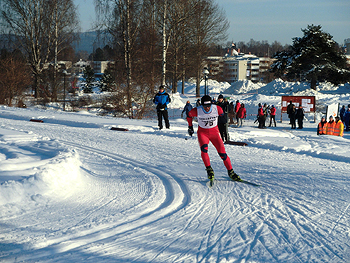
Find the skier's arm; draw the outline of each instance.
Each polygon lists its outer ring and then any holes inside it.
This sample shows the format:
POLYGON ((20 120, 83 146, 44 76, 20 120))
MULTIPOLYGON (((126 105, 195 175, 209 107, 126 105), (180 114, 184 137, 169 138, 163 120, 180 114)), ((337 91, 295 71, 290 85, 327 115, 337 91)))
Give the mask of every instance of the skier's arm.
POLYGON ((224 114, 224 113, 223 109, 219 106, 217 107, 219 116, 223 116, 224 114))
POLYGON ((193 108, 193 109, 189 111, 188 116, 190 117, 187 117, 188 126, 191 127, 189 126, 193 126, 192 121, 194 116, 195 118, 197 115, 197 108, 193 108))

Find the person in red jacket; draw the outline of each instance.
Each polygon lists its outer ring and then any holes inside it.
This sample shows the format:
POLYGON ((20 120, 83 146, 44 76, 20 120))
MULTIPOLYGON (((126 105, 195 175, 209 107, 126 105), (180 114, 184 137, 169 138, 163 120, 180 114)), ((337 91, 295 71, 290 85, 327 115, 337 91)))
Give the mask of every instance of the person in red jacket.
POLYGON ((216 105, 211 103, 211 97, 205 94, 201 99, 201 105, 193 109, 189 112, 187 120, 188 124, 188 129, 189 133, 193 133, 193 126, 192 121, 193 117, 197 117, 198 123, 198 128, 197 132, 198 140, 200 146, 201 152, 201 157, 205 165, 209 181, 214 179, 214 172, 211 166, 210 159, 208 153, 208 146, 210 141, 213 144, 222 160, 228 172, 229 177, 233 180, 238 181, 242 180, 240 178, 233 170, 230 158, 227 154, 218 127, 218 116, 224 114, 222 108, 216 105))
POLYGON ((237 127, 239 127, 243 126, 243 119, 247 118, 246 117, 246 109, 244 104, 242 103, 239 110, 238 111, 237 116, 238 120, 238 124, 237 127))
POLYGON ((237 123, 238 123, 238 119, 239 121, 237 114, 241 106, 241 102, 240 104, 239 100, 237 100, 235 106, 235 111, 237 123))
POLYGON ((272 119, 274 123, 275 128, 276 127, 276 123, 275 119, 276 113, 276 107, 275 109, 274 105, 272 105, 269 112, 270 112, 270 122, 269 127, 273 126, 272 125, 272 119))

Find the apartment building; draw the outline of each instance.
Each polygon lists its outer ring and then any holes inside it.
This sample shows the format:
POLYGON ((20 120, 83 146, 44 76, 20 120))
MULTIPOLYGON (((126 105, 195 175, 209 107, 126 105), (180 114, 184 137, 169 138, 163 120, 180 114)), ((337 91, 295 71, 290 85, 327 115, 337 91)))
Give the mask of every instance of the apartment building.
POLYGON ((230 55, 226 54, 226 56, 222 57, 207 57, 206 60, 207 67, 209 68, 211 76, 214 76, 230 83, 240 80, 250 80, 254 82, 264 81, 265 73, 270 67, 273 61, 272 59, 267 57, 261 58, 251 54, 245 54, 239 53, 235 50, 230 55))

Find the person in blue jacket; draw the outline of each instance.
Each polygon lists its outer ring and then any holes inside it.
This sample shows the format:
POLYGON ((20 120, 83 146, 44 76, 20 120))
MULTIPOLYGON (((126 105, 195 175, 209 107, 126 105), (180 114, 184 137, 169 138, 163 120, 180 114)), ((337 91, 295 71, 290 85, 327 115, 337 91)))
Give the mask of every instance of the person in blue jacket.
POLYGON ((171 101, 169 94, 165 92, 165 89, 163 85, 162 85, 159 87, 159 91, 155 96, 153 100, 153 102, 157 105, 156 110, 157 108, 158 124, 160 131, 163 127, 162 118, 164 118, 165 125, 168 130, 170 127, 170 125, 168 115, 167 106, 171 101))
POLYGON ((181 114, 181 117, 183 117, 183 113, 185 112, 186 114, 186 118, 190 117, 189 116, 188 114, 190 110, 192 110, 193 107, 190 102, 191 101, 187 101, 185 106, 184 107, 184 108, 181 114))
POLYGON ((350 106, 344 114, 344 120, 346 129, 345 130, 347 133, 350 129, 350 106))

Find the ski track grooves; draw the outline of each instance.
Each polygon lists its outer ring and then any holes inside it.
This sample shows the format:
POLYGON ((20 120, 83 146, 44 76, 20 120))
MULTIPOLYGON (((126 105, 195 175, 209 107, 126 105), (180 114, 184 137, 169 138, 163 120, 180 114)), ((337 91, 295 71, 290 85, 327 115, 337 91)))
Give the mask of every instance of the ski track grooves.
MULTIPOLYGON (((60 142, 72 147, 95 153, 103 156, 107 156, 112 159, 123 162, 150 172, 157 176, 162 182, 166 192, 166 198, 160 205, 152 211, 142 214, 138 218, 124 223, 106 227, 103 231, 102 235, 100 230, 97 234, 90 231, 85 232, 81 232, 81 235, 74 238, 70 238, 67 242, 61 239, 53 240, 50 245, 46 247, 27 254, 25 259, 37 259, 59 253, 63 253, 81 247, 83 247, 93 242, 99 241, 114 237, 118 235, 125 234, 139 228, 156 222, 164 218, 173 214, 187 206, 190 203, 191 199, 190 193, 185 183, 173 173, 165 170, 161 171, 157 168, 133 159, 127 158, 114 153, 112 153, 96 149, 88 146, 84 146, 71 142, 60 140, 60 142)), ((111 203, 114 200, 110 200, 111 203)))

